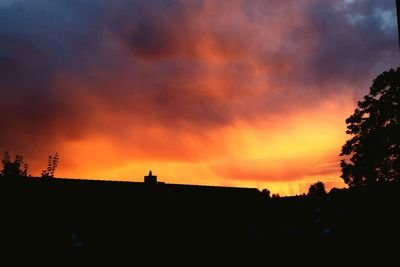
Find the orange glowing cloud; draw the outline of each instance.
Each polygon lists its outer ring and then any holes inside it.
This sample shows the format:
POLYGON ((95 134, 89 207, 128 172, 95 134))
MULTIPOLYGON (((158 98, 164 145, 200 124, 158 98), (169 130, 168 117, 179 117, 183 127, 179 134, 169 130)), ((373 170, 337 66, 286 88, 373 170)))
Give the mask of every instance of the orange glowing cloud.
POLYGON ((191 128, 186 132, 169 131, 164 128, 158 128, 151 125, 135 134, 139 127, 133 126, 129 134, 124 134, 125 138, 115 138, 115 135, 92 137, 86 141, 77 141, 65 143, 64 149, 61 153, 68 164, 60 167, 59 174, 66 177, 75 176, 103 179, 117 179, 141 181, 145 169, 151 169, 159 174, 161 180, 172 183, 181 183, 246 186, 275 189, 282 194, 294 193, 301 194, 307 186, 319 179, 330 183, 330 187, 343 185, 339 178, 338 156, 340 147, 346 139, 344 125, 341 118, 353 110, 352 101, 343 102, 333 99, 309 110, 287 115, 284 121, 278 116, 261 118, 252 122, 238 122, 233 125, 212 130, 205 134, 196 134, 191 128))

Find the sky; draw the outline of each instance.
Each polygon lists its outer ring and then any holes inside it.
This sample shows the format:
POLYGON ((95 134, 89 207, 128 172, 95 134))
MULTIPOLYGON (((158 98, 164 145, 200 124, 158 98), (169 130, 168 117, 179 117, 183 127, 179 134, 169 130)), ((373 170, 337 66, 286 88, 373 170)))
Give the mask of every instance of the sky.
POLYGON ((399 57, 395 0, 220 0, 118 0, 0 0, 0 152, 9 151, 12 156, 20 153, 30 165, 30 175, 37 176, 47 166, 47 156, 59 152, 60 164, 54 175, 60 177, 136 181, 141 181, 151 168, 160 181, 171 183, 268 188, 273 194, 292 195, 306 193, 311 182, 323 181, 328 189, 345 186, 340 177, 339 156, 341 147, 347 139, 345 119, 352 114, 359 100, 367 93, 374 78, 383 71, 399 66, 399 57))

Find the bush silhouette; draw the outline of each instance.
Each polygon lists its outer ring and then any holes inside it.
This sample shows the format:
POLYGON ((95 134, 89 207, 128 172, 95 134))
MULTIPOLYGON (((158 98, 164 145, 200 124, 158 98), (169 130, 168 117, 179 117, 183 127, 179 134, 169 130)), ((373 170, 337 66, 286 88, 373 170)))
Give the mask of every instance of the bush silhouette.
POLYGON ((264 198, 268 199, 271 198, 271 194, 270 190, 266 189, 263 189, 261 192, 264 198))
POLYGON ((310 185, 308 193, 310 195, 321 195, 326 194, 325 186, 323 182, 319 181, 315 183, 311 185, 310 185))
POLYGON ((23 161, 23 156, 19 155, 16 155, 15 160, 11 162, 9 154, 7 151, 4 154, 2 161, 3 167, 3 168, 0 172, 0 176, 7 177, 27 177, 28 175, 28 169, 29 165, 23 161))
POLYGON ((57 167, 58 167, 59 161, 59 156, 56 152, 54 156, 50 155, 48 158, 48 164, 47 169, 43 170, 41 174, 41 177, 44 178, 54 178, 54 174, 57 167))

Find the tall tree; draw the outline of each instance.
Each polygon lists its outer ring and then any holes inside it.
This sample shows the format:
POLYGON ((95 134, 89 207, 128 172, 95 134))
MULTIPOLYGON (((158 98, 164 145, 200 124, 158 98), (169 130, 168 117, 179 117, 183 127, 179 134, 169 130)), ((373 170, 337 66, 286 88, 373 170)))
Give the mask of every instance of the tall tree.
POLYGON ((347 129, 346 133, 352 136, 342 147, 341 155, 343 158, 341 161, 342 177, 345 183, 351 186, 356 186, 372 184, 383 182, 400 181, 400 169, 400 68, 388 70, 376 77, 370 89, 369 94, 365 96, 363 101, 358 102, 358 106, 353 115, 346 119, 347 129))

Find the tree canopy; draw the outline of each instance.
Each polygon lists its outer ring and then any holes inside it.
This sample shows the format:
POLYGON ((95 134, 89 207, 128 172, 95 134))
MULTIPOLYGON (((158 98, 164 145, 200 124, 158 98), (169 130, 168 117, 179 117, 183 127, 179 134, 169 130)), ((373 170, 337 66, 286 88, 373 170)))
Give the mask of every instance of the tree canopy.
POLYGON ((325 186, 323 182, 319 181, 315 183, 311 185, 310 185, 308 193, 310 195, 322 195, 326 194, 325 186))
POLYGON ((379 182, 388 182, 399 181, 400 169, 400 68, 388 70, 376 77, 370 89, 369 94, 365 96, 363 101, 358 101, 358 106, 350 117, 346 119, 347 129, 346 133, 352 136, 342 147, 341 155, 343 158, 341 161, 342 177, 345 183, 351 186, 355 186, 375 184, 379 182))

